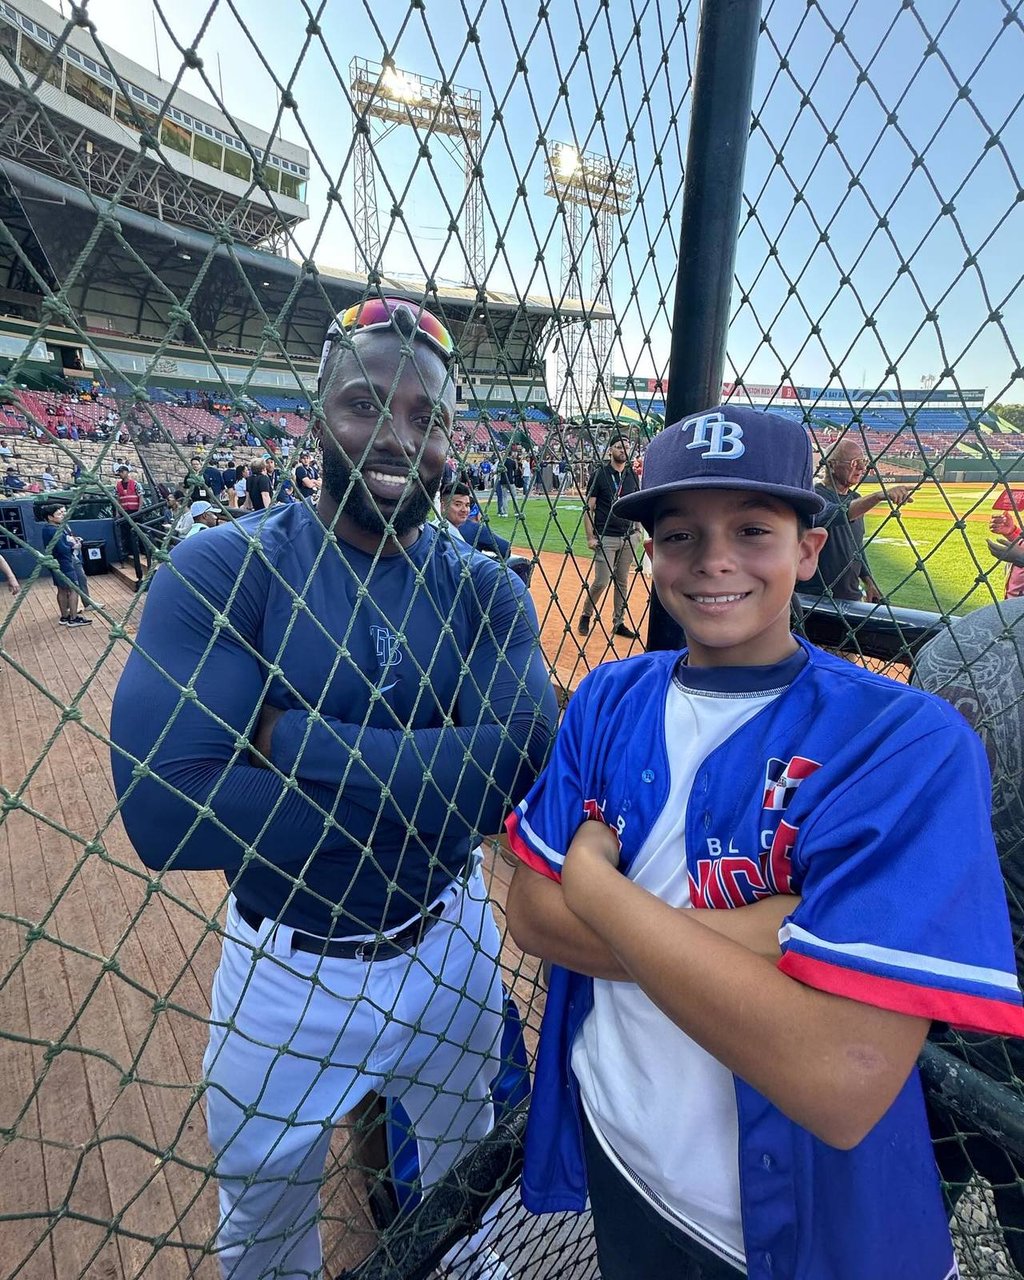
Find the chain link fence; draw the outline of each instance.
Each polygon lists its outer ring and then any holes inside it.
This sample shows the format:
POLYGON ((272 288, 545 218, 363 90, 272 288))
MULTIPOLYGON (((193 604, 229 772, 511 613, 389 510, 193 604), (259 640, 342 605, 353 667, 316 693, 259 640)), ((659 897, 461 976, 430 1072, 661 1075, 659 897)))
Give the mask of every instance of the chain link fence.
MULTIPOLYGON (((325 1274, 367 1277, 597 1277, 588 1217, 529 1218, 517 1205, 521 1146, 546 980, 506 933, 501 820, 530 784, 562 705, 589 669, 642 651, 651 623, 651 572, 638 537, 593 526, 592 476, 622 446, 628 476, 669 413, 676 274, 701 5, 685 3, 331 5, 62 5, 0 3, 0 444, 4 445, 0 548, 14 584, 0 619, 0 870, 1 1230, 4 1275, 30 1277, 198 1276, 316 1273, 322 1236, 325 1274), (291 949, 302 932, 377 953, 382 932, 401 933, 419 959, 394 986, 345 994, 333 951, 291 949), (408 298, 411 323, 382 371, 356 336, 382 296, 408 298), (439 486, 431 554, 403 533, 400 506, 423 520, 439 486), (398 463, 379 434, 404 415, 421 426, 398 463), (323 368, 320 348, 332 317, 367 304, 340 327, 323 368), (325 493, 320 513, 351 547, 322 535, 309 497, 325 493), (331 445, 343 414, 347 462, 331 445), (491 559, 467 559, 468 535, 491 559)), ((1022 617, 1010 560, 1024 508, 1024 410, 1021 406, 1021 5, 1004 0, 905 2, 883 17, 866 1, 763 2, 722 395, 806 422, 827 484, 848 456, 864 457, 865 545, 853 601, 834 577, 800 591, 796 625, 818 643, 949 696, 986 738, 1016 941, 1021 935, 1022 617)), ((1024 1256, 1023 1135, 1018 1057, 1000 1041, 937 1035, 924 1061, 963 1275, 1013 1275, 1024 1256)))

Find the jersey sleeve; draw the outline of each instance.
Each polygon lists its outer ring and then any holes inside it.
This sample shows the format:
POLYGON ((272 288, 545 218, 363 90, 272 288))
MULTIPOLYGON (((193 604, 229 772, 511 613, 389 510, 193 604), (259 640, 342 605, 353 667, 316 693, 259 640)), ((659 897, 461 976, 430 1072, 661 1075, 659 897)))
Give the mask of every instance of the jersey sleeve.
POLYGON ((566 852, 576 830, 586 818, 600 816, 595 800, 587 808, 584 748, 588 685, 585 681, 570 701, 564 715, 547 765, 529 792, 507 819, 505 824, 511 849, 519 859, 532 869, 559 882, 566 852))
POLYGON ((831 794, 796 835, 793 856, 801 903, 780 932, 782 971, 808 986, 890 1010, 949 1023, 963 1029, 1024 1036, 1024 1021, 1003 884, 989 820, 990 781, 983 746, 968 726, 950 711, 945 723, 919 737, 897 726, 874 757, 831 794))
POLYGON ((535 607, 521 579, 481 557, 473 565, 476 631, 457 696, 457 724, 397 730, 344 722, 322 714, 311 724, 305 710, 286 710, 273 729, 271 760, 283 774, 294 773, 303 780, 342 789, 345 798, 380 811, 384 817, 400 825, 411 820, 422 833, 462 837, 497 831, 508 806, 533 782, 547 754, 556 715, 556 702, 539 643, 535 607))
POLYGON ((279 866, 301 865, 314 851, 341 850, 359 856, 368 839, 402 839, 405 831, 393 828, 372 809, 363 810, 327 786, 299 785, 249 763, 249 735, 265 693, 268 663, 258 651, 269 569, 235 528, 225 528, 182 543, 152 580, 138 633, 114 695, 111 720, 112 771, 126 833, 145 864, 154 869, 238 869, 252 857, 279 866))

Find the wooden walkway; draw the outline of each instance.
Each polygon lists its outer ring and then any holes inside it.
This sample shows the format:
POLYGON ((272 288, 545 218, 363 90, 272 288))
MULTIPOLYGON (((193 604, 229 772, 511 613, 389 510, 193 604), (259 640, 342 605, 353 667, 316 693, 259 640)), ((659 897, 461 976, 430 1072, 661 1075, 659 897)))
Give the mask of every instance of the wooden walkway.
MULTIPOLYGON (((40 583, 16 601, 0 596, 0 783, 23 804, 0 815, 0 1271, 21 1280, 180 1280, 185 1276, 214 1280, 215 1187, 205 1172, 210 1159, 197 1083, 200 1077, 210 985, 219 950, 216 927, 225 909, 225 885, 219 874, 174 872, 152 881, 132 851, 117 816, 106 745, 111 699, 126 656, 137 601, 112 575, 89 580, 101 608, 92 627, 70 630, 57 625, 54 590, 40 583)), ((329 1274, 358 1260, 374 1243, 361 1179, 350 1174, 346 1131, 337 1135, 323 1201, 329 1274)), ((506 980, 516 993, 533 1049, 540 1011, 534 968, 507 942, 506 980)), ((499 925, 509 870, 489 859, 499 925)))

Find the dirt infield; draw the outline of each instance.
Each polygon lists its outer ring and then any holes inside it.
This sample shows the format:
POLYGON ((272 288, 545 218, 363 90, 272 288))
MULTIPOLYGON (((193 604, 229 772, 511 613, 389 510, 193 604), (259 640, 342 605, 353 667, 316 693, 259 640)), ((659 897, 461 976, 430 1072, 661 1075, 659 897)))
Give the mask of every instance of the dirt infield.
POLYGON ((536 553, 525 547, 514 547, 515 553, 537 561, 530 583, 530 592, 537 611, 542 647, 557 681, 566 692, 573 690, 588 671, 606 661, 643 653, 650 599, 650 579, 639 571, 633 575, 628 601, 626 623, 640 638, 633 640, 612 636, 613 597, 611 587, 606 594, 599 615, 593 620, 589 636, 583 637, 577 629, 586 579, 592 560, 550 552, 536 553))

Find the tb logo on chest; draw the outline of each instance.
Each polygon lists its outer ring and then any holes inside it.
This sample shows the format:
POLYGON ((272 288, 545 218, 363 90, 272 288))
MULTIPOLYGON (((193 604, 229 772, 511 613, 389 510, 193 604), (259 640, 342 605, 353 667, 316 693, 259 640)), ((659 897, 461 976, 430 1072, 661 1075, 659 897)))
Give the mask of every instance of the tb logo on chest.
MULTIPOLYGON (((376 657, 380 669, 384 674, 402 662, 404 656, 400 646, 400 637, 386 626, 375 625, 370 628, 371 637, 374 641, 376 657)), ((381 687, 381 692, 385 692, 394 687, 398 683, 397 679, 381 687)))

